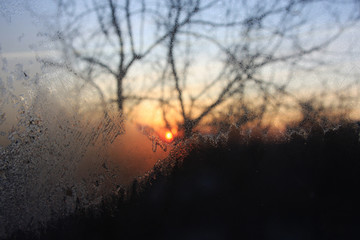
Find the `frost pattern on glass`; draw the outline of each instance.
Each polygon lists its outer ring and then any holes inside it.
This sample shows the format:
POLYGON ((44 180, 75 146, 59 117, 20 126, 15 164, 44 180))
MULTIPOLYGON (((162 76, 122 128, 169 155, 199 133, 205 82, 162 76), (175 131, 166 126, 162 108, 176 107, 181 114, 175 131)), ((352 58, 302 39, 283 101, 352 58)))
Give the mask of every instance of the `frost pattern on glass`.
POLYGON ((167 143, 162 140, 155 134, 153 129, 142 126, 140 126, 139 129, 140 132, 144 135, 148 137, 148 138, 152 143, 152 151, 154 152, 158 151, 157 150, 158 145, 164 152, 166 152, 168 147, 167 148, 167 143))
POLYGON ((124 132, 123 124, 124 120, 117 111, 110 111, 104 115, 85 117, 81 113, 74 111, 74 103, 66 94, 68 89, 61 91, 50 85, 56 82, 66 88, 66 73, 60 71, 44 71, 34 74, 26 73, 25 67, 17 63, 13 68, 7 65, 7 59, 2 57, 3 74, 7 79, 0 78, 0 120, 2 148, 0 148, 0 200, 1 204, 0 219, 0 237, 4 237, 10 234, 15 230, 33 230, 53 217, 60 217, 70 213, 79 207, 85 207, 100 202, 102 197, 108 193, 118 191, 117 169, 108 167, 106 147, 124 132))

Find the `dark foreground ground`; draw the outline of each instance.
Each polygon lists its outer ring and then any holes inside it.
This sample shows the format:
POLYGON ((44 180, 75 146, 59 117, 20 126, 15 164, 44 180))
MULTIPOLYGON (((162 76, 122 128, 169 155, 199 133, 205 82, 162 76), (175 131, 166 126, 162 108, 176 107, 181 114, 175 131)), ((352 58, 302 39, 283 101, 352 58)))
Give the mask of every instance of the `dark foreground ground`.
MULTIPOLYGON (((130 189, 108 198, 97 208, 79 211, 74 215, 50 224, 41 235, 42 239, 225 239, 360 239, 360 154, 359 131, 357 126, 348 126, 324 132, 320 127, 314 127, 307 139, 294 133, 287 142, 273 143, 265 142, 260 138, 246 138, 233 129, 229 134, 229 140, 216 145, 206 140, 200 139, 187 142, 187 149, 192 149, 188 155, 174 153, 168 161, 166 171, 157 165, 149 176, 140 181, 135 181, 130 189)), ((18 233, 12 237, 19 239, 35 237, 28 233, 18 233)))

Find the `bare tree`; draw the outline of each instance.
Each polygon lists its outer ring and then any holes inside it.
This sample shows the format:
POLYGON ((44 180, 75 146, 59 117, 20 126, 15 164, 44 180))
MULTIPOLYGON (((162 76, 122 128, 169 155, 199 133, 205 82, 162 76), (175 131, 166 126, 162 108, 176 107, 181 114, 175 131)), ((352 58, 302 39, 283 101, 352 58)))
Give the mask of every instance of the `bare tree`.
POLYGON ((87 1, 76 1, 56 0, 58 12, 55 19, 56 33, 51 36, 60 44, 65 61, 61 63, 45 60, 47 64, 61 65, 83 79, 83 83, 92 86, 99 94, 102 106, 106 107, 109 102, 115 102, 120 112, 130 109, 130 104, 124 107, 125 102, 135 105, 143 101, 157 101, 162 111, 164 125, 169 129, 176 124, 184 133, 185 137, 189 137, 197 125, 218 113, 227 114, 229 110, 237 113, 235 122, 239 125, 255 119, 262 120, 267 112, 279 109, 285 97, 295 99, 301 108, 301 101, 289 90, 289 86, 296 78, 296 70, 309 67, 313 70, 326 63, 320 53, 326 49, 342 35, 344 31, 359 21, 358 1, 316 0, 285 0, 251 1, 188 0, 134 1, 127 0, 87 1), (115 99, 109 99, 108 93, 104 89, 104 84, 110 81, 111 88, 115 90, 115 99), (133 77, 142 72, 142 77, 133 77), (137 85, 146 86, 140 90, 137 85))
MULTIPOLYGON (((153 52, 158 46, 172 35, 172 29, 163 32, 158 29, 159 21, 165 21, 165 17, 162 11, 162 7, 166 1, 133 1, 127 0, 117 1, 113 0, 101 1, 73 1, 57 0, 57 16, 50 27, 57 30, 51 37, 59 43, 64 57, 64 62, 60 63, 47 59, 42 59, 45 64, 65 67, 97 90, 103 104, 108 102, 100 85, 104 83, 95 80, 102 77, 116 82, 116 99, 110 100, 117 103, 119 111, 124 112, 124 101, 129 100, 139 101, 152 99, 125 88, 126 81, 131 68, 135 68, 136 62, 145 63, 145 58, 153 52)), ((179 28, 188 25, 192 16, 205 10, 207 6, 201 9, 197 0, 182 19, 176 23, 179 28)))
POLYGON ((127 0, 119 2, 111 0, 98 2, 96 1, 65 1, 57 0, 58 8, 57 21, 56 25, 59 29, 55 37, 60 43, 67 63, 76 74, 81 76, 86 75, 86 81, 96 88, 104 100, 103 93, 95 79, 103 75, 108 79, 115 80, 116 88, 116 98, 114 101, 118 104, 118 109, 122 112, 124 108, 124 101, 130 96, 127 96, 124 89, 125 79, 131 67, 138 61, 144 58, 160 43, 168 36, 165 35, 153 37, 150 41, 145 42, 144 35, 147 17, 147 6, 144 0, 133 4, 133 1, 127 0))
MULTIPOLYGON (((196 2, 200 8, 208 2, 194 1, 168 1, 168 18, 162 24, 163 28, 170 33, 166 42, 167 60, 164 64, 165 74, 164 82, 170 89, 171 94, 164 94, 162 100, 164 122, 169 125, 164 106, 176 108, 178 113, 178 124, 184 132, 185 137, 189 137, 199 122, 217 110, 223 111, 230 108, 218 107, 232 103, 244 110, 243 114, 248 114, 250 109, 244 104, 246 99, 257 103, 256 118, 261 120, 269 108, 276 110, 284 100, 283 96, 290 97, 300 102, 288 89, 289 84, 295 79, 294 74, 297 68, 309 64, 314 68, 325 61, 319 59, 319 54, 341 36, 344 31, 358 20, 358 12, 351 12, 351 6, 357 6, 357 2, 347 2, 344 6, 348 9, 343 11, 336 10, 339 1, 303 1, 299 0, 289 1, 272 0, 274 1, 238 1, 218 2, 222 4, 207 5, 207 14, 193 16, 186 26, 179 26, 182 16, 190 14, 191 6, 196 2), (207 69, 195 64, 205 52, 216 64, 212 68, 207 69), (287 77, 275 76, 271 74, 274 70, 281 71, 287 69, 287 77), (328 25, 318 23, 316 8, 320 8, 322 21, 327 21, 328 25), (191 74, 197 66, 202 74, 191 74), (326 32, 319 35, 319 31, 326 32)), ((241 116, 235 121, 240 124, 254 119, 253 114, 249 118, 241 116)))

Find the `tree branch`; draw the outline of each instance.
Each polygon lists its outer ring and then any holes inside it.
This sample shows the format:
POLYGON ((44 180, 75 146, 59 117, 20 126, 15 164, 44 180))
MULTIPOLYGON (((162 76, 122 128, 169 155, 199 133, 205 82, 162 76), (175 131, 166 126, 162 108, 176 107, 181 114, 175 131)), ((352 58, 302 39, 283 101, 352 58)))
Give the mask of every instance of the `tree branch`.
POLYGON ((240 81, 242 80, 241 76, 236 76, 232 81, 227 84, 227 85, 221 92, 215 101, 206 108, 195 120, 193 120, 194 125, 197 125, 203 118, 204 117, 216 107, 224 101, 224 99, 225 95, 229 93, 235 83, 240 81))
POLYGON ((116 34, 117 35, 120 47, 120 60, 118 72, 121 73, 123 69, 123 65, 125 60, 124 49, 124 43, 121 28, 117 19, 116 12, 116 8, 113 3, 113 0, 107 0, 109 1, 109 5, 111 10, 111 14, 112 24, 115 30, 116 34))
POLYGON ((125 11, 126 9, 126 19, 128 31, 129 38, 130 40, 132 56, 135 57, 136 55, 134 45, 134 41, 132 31, 132 25, 130 15, 130 0, 126 0, 125 11))
POLYGON ((175 19, 173 28, 171 32, 169 44, 169 51, 168 55, 171 68, 175 83, 175 87, 177 91, 178 95, 178 99, 181 107, 181 112, 184 120, 187 119, 184 106, 182 94, 182 90, 180 89, 179 82, 179 78, 177 72, 176 67, 173 50, 174 50, 174 46, 176 38, 176 36, 178 28, 178 21, 180 16, 181 8, 180 6, 177 6, 177 11, 175 19))

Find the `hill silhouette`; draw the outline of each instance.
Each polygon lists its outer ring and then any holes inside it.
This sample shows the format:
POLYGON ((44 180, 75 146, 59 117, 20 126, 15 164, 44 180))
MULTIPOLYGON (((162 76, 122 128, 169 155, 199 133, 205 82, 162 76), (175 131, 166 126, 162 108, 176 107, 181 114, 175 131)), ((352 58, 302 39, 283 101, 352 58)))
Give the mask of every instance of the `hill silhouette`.
POLYGON ((263 136, 244 136, 239 129, 232 128, 226 137, 216 140, 198 135, 174 148, 168 159, 158 164, 145 176, 134 181, 129 189, 121 189, 118 194, 104 199, 101 205, 90 209, 79 209, 74 215, 52 222, 38 235, 23 232, 14 234, 12 239, 154 239, 360 239, 360 193, 360 158, 359 127, 355 124, 349 124, 325 131, 319 126, 313 126, 307 137, 295 132, 284 141, 278 142, 265 141, 263 136))

